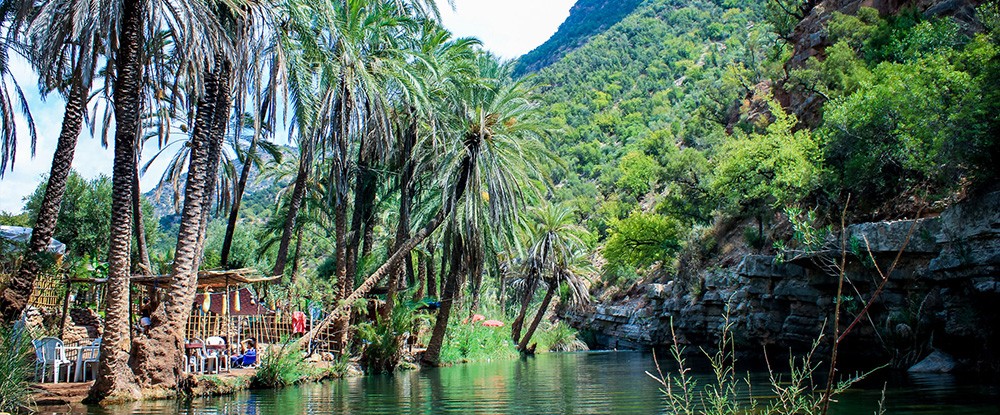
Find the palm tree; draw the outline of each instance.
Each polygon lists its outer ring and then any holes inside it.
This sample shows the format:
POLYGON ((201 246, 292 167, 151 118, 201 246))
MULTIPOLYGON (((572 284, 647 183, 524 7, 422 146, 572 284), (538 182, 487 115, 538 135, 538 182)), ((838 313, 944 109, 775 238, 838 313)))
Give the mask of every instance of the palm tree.
POLYGON ((531 288, 540 283, 547 285, 546 293, 533 320, 524 335, 518 339, 520 328, 515 329, 513 336, 518 343, 518 349, 523 352, 527 352, 529 342, 548 307, 557 288, 562 284, 566 284, 570 289, 572 303, 584 302, 589 298, 586 287, 581 278, 579 264, 586 259, 581 250, 583 243, 581 237, 587 231, 577 224, 575 212, 566 206, 547 204, 540 207, 532 208, 533 224, 529 232, 531 242, 523 265, 525 278, 539 282, 526 284, 529 288, 523 298, 521 311, 515 323, 523 321, 525 310, 533 295, 531 288))
POLYGON ((18 112, 24 115, 29 131, 32 156, 34 156, 37 138, 34 122, 22 90, 16 80, 11 76, 10 67, 10 51, 27 56, 29 48, 25 47, 18 39, 20 32, 24 25, 30 18, 30 4, 25 4, 27 0, 2 0, 0 4, 0 27, 3 31, 0 35, 0 179, 9 167, 12 169, 15 160, 17 143, 17 129, 15 118, 18 112))
POLYGON ((548 154, 540 145, 541 128, 529 88, 523 82, 512 80, 510 64, 502 64, 493 56, 481 53, 475 58, 476 78, 458 90, 450 128, 461 139, 453 149, 443 157, 449 168, 443 171, 454 171, 458 173, 445 180, 454 180, 452 198, 446 202, 446 210, 452 217, 450 225, 464 241, 451 247, 453 251, 460 247, 461 255, 452 254, 452 261, 442 297, 442 305, 423 362, 429 365, 439 365, 440 349, 447 325, 450 310, 443 307, 446 302, 453 302, 458 294, 459 279, 463 272, 482 273, 482 261, 484 257, 484 243, 488 238, 483 232, 485 222, 501 233, 512 231, 525 190, 529 188, 529 177, 542 177, 538 167, 548 154))
MULTIPOLYGON (((89 6, 89 2, 74 0, 50 0, 37 4, 28 1, 8 0, 0 4, 0 16, 6 18, 18 14, 31 16, 24 25, 26 43, 25 50, 32 66, 41 74, 39 82, 44 90, 57 90, 64 94, 66 102, 62 125, 43 198, 37 214, 29 246, 19 271, 0 295, 0 307, 4 320, 13 320, 20 315, 33 289, 36 276, 40 270, 40 256, 54 235, 60 208, 79 135, 84 121, 87 100, 95 73, 95 63, 105 50, 101 39, 105 29, 95 15, 88 13, 77 14, 81 7, 89 6)), ((14 23, 8 35, 16 34, 18 23, 14 23)), ((4 92, 0 97, 0 103, 10 100, 4 92)), ((0 108, 9 108, 7 104, 0 104, 0 108)), ((0 91, 6 91, 6 87, 0 86, 0 91)), ((14 83, 20 97, 19 87, 14 83)), ((6 153, 2 163, 6 164, 6 153)))
MULTIPOLYGON (((181 73, 187 74, 188 85, 200 85, 200 79, 189 75, 202 73, 201 66, 223 46, 224 38, 216 35, 218 26, 208 4, 198 1, 178 1, 166 0, 150 5, 143 1, 125 0, 120 3, 110 0, 103 0, 101 12, 114 22, 112 33, 117 36, 117 49, 110 51, 115 72, 113 94, 115 124, 115 151, 112 181, 113 189, 105 333, 99 365, 99 375, 91 390, 90 400, 133 399, 139 396, 132 367, 129 363, 128 335, 131 225, 132 179, 136 165, 136 141, 140 135, 144 85, 143 50, 145 33, 166 21, 173 35, 175 52, 187 66, 181 73), (170 13, 168 19, 158 13, 170 13)), ((138 363, 134 369, 141 374, 145 385, 160 385, 171 388, 176 382, 182 349, 182 340, 158 342, 150 348, 165 353, 166 358, 149 353, 138 343, 135 351, 138 363), (161 360, 159 369, 142 363, 161 360)), ((198 242, 190 245, 190 226, 182 225, 179 247, 175 258, 172 290, 179 290, 192 279, 197 269, 192 251, 198 242)), ((154 324, 166 320, 162 303, 153 316, 154 324)), ((201 218, 200 211, 193 209, 183 215, 189 221, 201 218)), ((214 88, 211 79, 206 79, 204 89, 209 92, 214 88)), ((166 331, 174 335, 184 328, 171 326, 166 331)), ((178 310, 190 312, 189 303, 178 310)))
POLYGON ((124 0, 121 5, 118 35, 118 49, 114 56, 117 72, 114 88, 114 101, 116 117, 116 126, 112 183, 111 230, 109 248, 109 269, 108 273, 106 319, 99 366, 99 374, 91 390, 92 400, 115 399, 135 399, 140 395, 131 370, 128 364, 128 309, 130 269, 130 248, 132 225, 131 207, 132 177, 135 166, 135 141, 139 134, 140 92, 142 77, 139 52, 142 45, 145 3, 137 0, 124 0))

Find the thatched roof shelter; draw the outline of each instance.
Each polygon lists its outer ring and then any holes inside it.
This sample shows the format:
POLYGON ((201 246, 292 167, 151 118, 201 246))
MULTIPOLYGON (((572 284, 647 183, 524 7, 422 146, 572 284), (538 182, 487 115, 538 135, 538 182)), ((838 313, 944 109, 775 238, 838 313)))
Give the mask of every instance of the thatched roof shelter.
MULTIPOLYGON (((258 271, 251 268, 221 271, 200 271, 198 274, 198 289, 210 289, 224 288, 231 286, 269 282, 277 280, 281 276, 269 277, 264 276, 258 271)), ((131 277, 131 283, 149 286, 165 286, 170 284, 171 276, 169 275, 148 276, 142 275, 136 275, 131 277)))

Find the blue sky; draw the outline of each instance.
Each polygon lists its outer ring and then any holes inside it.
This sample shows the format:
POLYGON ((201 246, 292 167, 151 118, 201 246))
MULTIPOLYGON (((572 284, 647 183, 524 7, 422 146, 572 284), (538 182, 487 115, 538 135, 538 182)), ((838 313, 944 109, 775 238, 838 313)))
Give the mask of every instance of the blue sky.
MULTIPOLYGON (((481 39, 486 47, 504 58, 515 58, 539 45, 549 38, 567 16, 575 0, 455 0, 456 9, 452 10, 443 0, 439 0, 443 23, 458 36, 472 36, 481 39)), ((38 134, 37 150, 34 159, 30 155, 30 148, 23 119, 19 120, 19 142, 17 148, 17 161, 13 171, 7 171, 0 181, 0 211, 20 212, 24 198, 36 188, 43 175, 48 173, 61 123, 64 103, 60 96, 54 95, 42 99, 33 80, 35 77, 27 64, 15 57, 11 64, 12 73, 24 89, 35 121, 38 134)), ((113 148, 102 148, 99 139, 92 137, 85 131, 78 143, 73 168, 88 178, 111 174, 113 148)), ((141 180, 142 189, 151 189, 160 176, 163 166, 154 165, 141 180)), ((157 149, 147 146, 142 158, 150 158, 157 149)))

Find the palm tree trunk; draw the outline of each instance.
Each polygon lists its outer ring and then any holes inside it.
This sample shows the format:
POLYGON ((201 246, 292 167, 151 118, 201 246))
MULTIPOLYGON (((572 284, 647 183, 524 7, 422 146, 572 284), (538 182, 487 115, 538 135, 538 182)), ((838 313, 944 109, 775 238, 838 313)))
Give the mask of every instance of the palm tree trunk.
POLYGON ((143 27, 146 2, 138 0, 123 0, 121 6, 120 27, 118 35, 119 49, 115 58, 117 72, 114 87, 114 98, 116 125, 112 185, 111 226, 109 248, 109 267, 106 288, 106 312, 104 335, 101 347, 97 378, 90 391, 90 399, 94 401, 129 400, 138 398, 140 393, 129 363, 128 327, 129 323, 130 247, 132 236, 131 204, 132 178, 135 168, 135 142, 139 135, 141 107, 142 70, 140 53, 143 42, 143 27))
MULTIPOLYGON (((414 168, 411 158, 411 154, 416 142, 417 126, 415 121, 410 123, 410 126, 404 136, 401 151, 400 161, 402 166, 399 181, 400 194, 399 217, 393 251, 397 251, 409 238, 410 230, 410 214, 414 190, 412 183, 414 168)), ((412 261, 409 254, 404 263, 406 269, 399 268, 390 275, 384 310, 382 314, 386 322, 393 309, 401 275, 406 271, 412 276, 412 261)))
POLYGON ((347 304, 344 300, 348 297, 349 293, 353 286, 353 281, 348 278, 346 235, 347 230, 346 217, 346 202, 340 201, 335 207, 335 250, 337 270, 337 284, 340 301, 345 310, 339 318, 336 325, 335 330, 338 336, 338 344, 341 351, 345 352, 347 347, 349 323, 350 317, 350 308, 351 304, 347 304))
POLYGON ((207 71, 205 79, 205 95, 198 105, 196 122, 191 136, 188 174, 185 186, 185 197, 169 287, 169 293, 151 314, 152 323, 148 331, 148 337, 136 338, 133 350, 133 367, 143 387, 155 387, 169 392, 176 391, 184 363, 184 333, 187 321, 190 315, 197 285, 197 276, 200 260, 200 249, 204 212, 210 207, 206 205, 206 195, 209 191, 209 171, 211 147, 210 138, 219 90, 218 73, 207 71))
MULTIPOLYGON (((350 230, 347 237, 346 254, 346 274, 348 279, 353 281, 357 273, 359 258, 359 249, 361 245, 363 231, 367 233, 367 229, 372 227, 364 225, 374 216, 372 210, 376 193, 375 179, 363 154, 367 151, 364 141, 362 143, 357 162, 358 170, 355 186, 355 198, 350 230)), ((361 258, 370 253, 372 243, 368 242, 365 247, 368 253, 362 253, 361 258)))
POLYGON ((138 171, 138 153, 137 151, 136 169, 133 170, 132 181, 133 190, 132 199, 132 206, 134 217, 134 228, 136 237, 137 251, 140 271, 144 275, 152 275, 151 265, 147 243, 147 238, 144 226, 144 220, 142 212, 140 185, 138 171))
POLYGON ((255 131, 254 135, 247 152, 234 192, 234 197, 232 207, 228 219, 226 231, 221 252, 221 265, 223 269, 229 269, 229 258, 242 200, 245 190, 251 168, 250 158, 256 150, 259 133, 255 131))
POLYGON ((425 296, 427 285, 427 280, 428 276, 427 271, 427 260, 425 255, 418 253, 417 258, 417 274, 416 281, 417 289, 414 295, 414 301, 421 301, 425 296))
POLYGON ((437 298, 437 292, 438 294, 434 265, 434 245, 428 242, 427 247, 428 256, 427 254, 426 264, 427 278, 426 282, 427 288, 427 297, 433 298, 437 298))
POLYGON ((446 285, 441 300, 441 304, 428 346, 422 358, 422 363, 429 366, 438 366, 440 362, 440 355, 452 309, 460 291, 460 277, 465 272, 463 243, 461 237, 455 237, 452 249, 451 271, 448 276, 446 285))
POLYGON ((299 273, 300 267, 303 228, 300 224, 296 232, 296 245, 293 256, 293 261, 291 274, 289 286, 294 286, 299 273))
POLYGON ((312 161, 312 142, 307 137, 302 144, 298 169, 290 202, 277 254, 275 261, 275 265, 272 271, 272 276, 278 276, 283 275, 287 262, 287 255, 293 231, 295 227, 298 213, 305 195, 308 177, 312 161))
POLYGON ((216 60, 219 66, 217 79, 218 85, 215 97, 206 95, 206 99, 215 99, 210 120, 210 129, 207 134, 208 142, 208 161, 205 179, 206 183, 198 243, 196 252, 199 258, 203 255, 208 223, 211 215, 211 209, 213 204, 219 177, 219 166, 221 162, 222 147, 229 119, 232 102, 230 93, 232 80, 231 63, 221 55, 217 55, 216 60))
POLYGON ((512 324, 512 340, 516 342, 520 341, 524 320, 527 314, 527 310, 533 298, 536 287, 535 280, 534 278, 529 278, 526 284, 524 292, 521 299, 521 306, 518 314, 512 324))
POLYGON ((518 351, 525 352, 532 337, 549 306, 555 291, 556 284, 550 283, 543 300, 537 312, 536 313, 532 322, 524 336, 520 341, 518 345, 518 351))
POLYGON ((16 276, 0 294, 0 311, 3 321, 12 321, 19 318, 31 295, 37 275, 40 271, 40 257, 45 252, 55 231, 68 176, 70 171, 77 141, 82 127, 85 104, 89 89, 85 87, 78 71, 76 71, 66 106, 61 129, 53 159, 47 186, 37 216, 29 243, 28 251, 24 257, 20 270, 16 276))

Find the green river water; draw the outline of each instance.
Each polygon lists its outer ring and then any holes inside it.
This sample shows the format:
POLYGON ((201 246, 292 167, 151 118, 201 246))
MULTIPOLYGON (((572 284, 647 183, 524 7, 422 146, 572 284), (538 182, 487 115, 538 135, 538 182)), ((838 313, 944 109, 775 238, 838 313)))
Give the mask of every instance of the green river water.
MULTIPOLYGON (((643 372, 654 369, 651 355, 633 352, 594 352, 565 354, 545 354, 522 360, 467 364, 450 367, 334 381, 278 390, 250 391, 219 398, 197 399, 187 402, 155 402, 115 408, 80 407, 72 413, 107 414, 141 413, 288 415, 299 414, 417 414, 436 413, 519 414, 650 414, 665 413, 658 385, 643 372)), ((1000 414, 1000 385, 945 375, 915 377, 904 374, 884 374, 871 377, 842 396, 831 412, 838 415, 853 414, 874 414, 883 386, 887 384, 886 405, 889 414, 912 415, 1000 414)), ((755 394, 767 396, 766 383, 753 386, 755 394)), ((767 379, 762 375, 754 377, 763 382, 767 379)))

